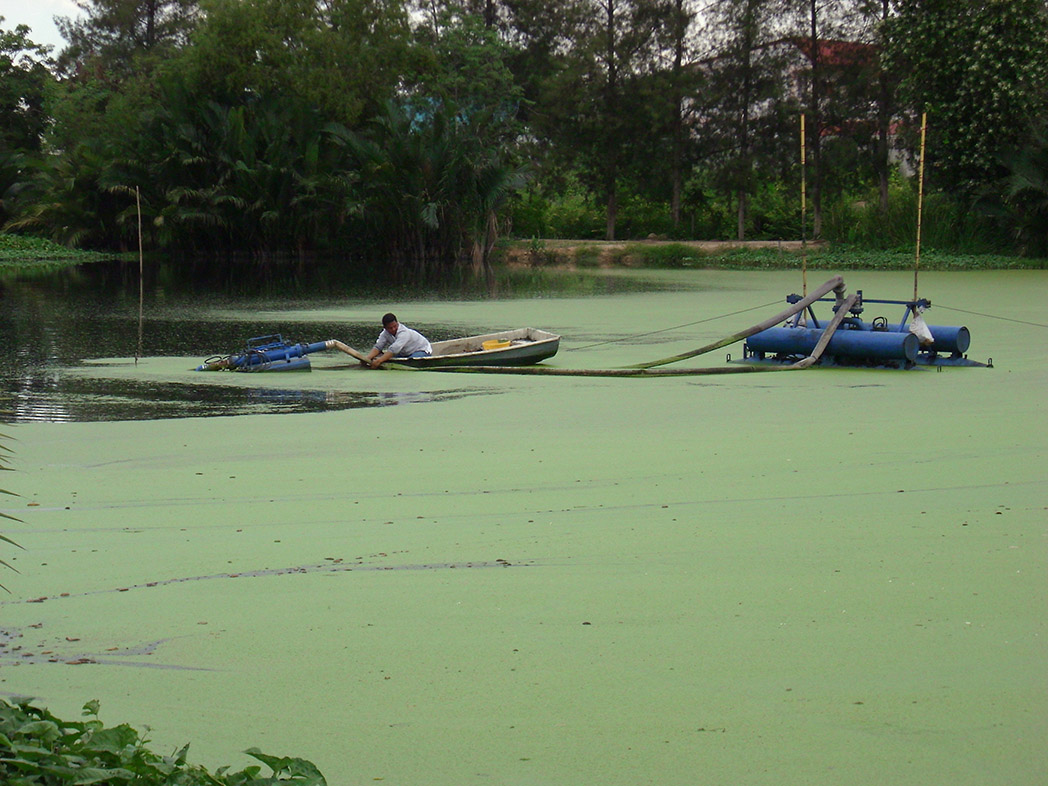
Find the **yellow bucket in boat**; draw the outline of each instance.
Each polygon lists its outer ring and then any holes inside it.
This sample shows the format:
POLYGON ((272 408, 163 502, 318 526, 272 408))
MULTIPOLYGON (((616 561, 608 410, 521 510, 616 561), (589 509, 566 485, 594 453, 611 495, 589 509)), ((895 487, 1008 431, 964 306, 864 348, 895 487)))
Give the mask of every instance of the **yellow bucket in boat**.
POLYGON ((494 339, 492 340, 487 340, 482 342, 483 351, 489 351, 507 348, 511 345, 511 340, 504 340, 494 339))

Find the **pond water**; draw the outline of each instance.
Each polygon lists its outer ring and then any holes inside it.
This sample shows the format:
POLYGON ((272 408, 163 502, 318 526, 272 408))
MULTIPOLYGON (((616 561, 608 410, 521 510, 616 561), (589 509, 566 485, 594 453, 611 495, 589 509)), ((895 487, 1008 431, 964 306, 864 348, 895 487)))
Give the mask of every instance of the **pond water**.
MULTIPOLYGON (((429 296, 287 271, 259 275, 158 265, 147 273, 142 356, 137 364, 138 266, 113 264, 2 282, 3 377, 16 422, 3 427, 13 472, 5 473, 1 533, 24 548, 0 542, 0 585, 0 695, 32 697, 66 719, 97 698, 103 723, 149 727, 153 749, 166 754, 190 743, 190 762, 247 767, 246 748, 315 761, 331 784, 547 784, 764 786, 887 783, 895 785, 1025 783, 1048 767, 1044 664, 1048 661, 1048 584, 1045 580, 1048 344, 1040 294, 1048 285, 1045 271, 926 274, 921 292, 933 300, 932 324, 965 324, 972 332, 970 356, 995 368, 815 368, 795 373, 637 379, 371 372, 321 352, 307 374, 193 373, 202 358, 233 351, 250 336, 279 332, 294 340, 337 338, 366 347, 386 309, 435 337, 528 325, 562 334, 561 352, 547 363, 567 369, 613 368, 685 352, 768 318, 800 283, 794 271, 598 271, 508 278, 495 298, 467 286, 429 296)), ((913 274, 848 271, 845 284, 876 298, 906 297, 913 274)), ((722 367, 733 347, 695 363, 722 367)))
MULTIPOLYGON (((307 268, 281 263, 264 268, 243 263, 152 261, 144 270, 140 315, 138 262, 100 262, 34 275, 11 274, 0 279, 0 378, 9 397, 6 417, 16 423, 30 420, 107 421, 321 411, 447 400, 455 391, 405 397, 365 390, 345 391, 316 390, 307 373, 292 373, 276 385, 271 378, 255 387, 224 373, 205 381, 188 374, 169 382, 129 374, 116 379, 103 375, 92 378, 76 373, 88 365, 92 369, 146 366, 160 358, 187 358, 187 372, 207 357, 241 351, 250 337, 278 333, 291 342, 309 342, 335 338, 366 351, 379 333, 379 316, 393 306, 411 311, 421 302, 463 302, 492 300, 483 283, 469 278, 439 287, 378 286, 375 282, 348 280, 329 264, 307 268)), ((656 282, 595 272, 559 273, 524 270, 500 274, 497 284, 500 299, 610 294, 658 289, 656 282)), ((417 322, 402 310, 403 319, 435 341, 467 334, 473 328, 444 321, 417 322)), ((495 325, 491 330, 518 325, 495 325)))

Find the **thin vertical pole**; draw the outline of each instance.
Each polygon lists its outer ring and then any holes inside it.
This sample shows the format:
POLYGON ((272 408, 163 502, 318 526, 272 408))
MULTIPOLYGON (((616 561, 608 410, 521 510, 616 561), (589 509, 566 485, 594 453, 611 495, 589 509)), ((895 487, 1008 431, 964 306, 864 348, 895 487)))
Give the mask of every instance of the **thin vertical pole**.
POLYGON ((926 112, 922 114, 920 144, 920 157, 918 190, 917 223, 915 258, 913 299, 916 303, 918 297, 918 279, 921 245, 922 222, 924 187, 925 156, 926 140, 927 114, 926 112))
POLYGON ((138 222, 139 270, 139 303, 138 326, 138 341, 135 359, 136 367, 139 358, 142 354, 143 332, 144 277, 143 249, 142 228, 142 221, 140 195, 140 189, 136 185, 136 202, 138 222))
POLYGON ((805 127, 805 116, 802 112, 800 116, 800 148, 801 170, 801 229, 802 251, 802 284, 803 290, 802 294, 806 296, 807 290, 806 264, 807 260, 806 233, 806 150, 805 127))

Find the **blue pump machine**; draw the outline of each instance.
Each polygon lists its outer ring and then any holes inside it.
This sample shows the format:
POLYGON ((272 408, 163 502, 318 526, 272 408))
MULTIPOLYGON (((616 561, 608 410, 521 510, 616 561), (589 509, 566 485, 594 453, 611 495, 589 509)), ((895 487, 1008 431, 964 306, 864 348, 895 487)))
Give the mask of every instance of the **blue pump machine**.
POLYGON ((244 351, 238 354, 211 357, 195 369, 199 371, 229 370, 246 372, 267 371, 310 370, 308 354, 329 349, 332 342, 325 341, 306 344, 286 342, 280 334, 249 338, 244 351))
MULTIPOLYGON (((915 318, 932 305, 929 300, 904 301, 892 300, 863 300, 861 289, 857 291, 859 298, 831 338, 823 356, 824 360, 841 365, 874 365, 910 367, 917 364, 943 366, 992 366, 992 361, 985 364, 970 360, 965 355, 971 343, 968 327, 927 325, 933 339, 930 344, 923 344, 911 330, 908 320, 915 318), (865 303, 905 306, 902 321, 893 325, 883 316, 866 323, 860 318, 865 303)), ((824 327, 809 305, 806 324, 794 318, 784 327, 774 327, 751 336, 744 346, 744 360, 788 362, 809 355, 820 338, 824 327)), ((802 298, 794 294, 786 298, 789 303, 798 303, 802 298)), ((823 302, 836 302, 831 298, 823 298, 823 302)))

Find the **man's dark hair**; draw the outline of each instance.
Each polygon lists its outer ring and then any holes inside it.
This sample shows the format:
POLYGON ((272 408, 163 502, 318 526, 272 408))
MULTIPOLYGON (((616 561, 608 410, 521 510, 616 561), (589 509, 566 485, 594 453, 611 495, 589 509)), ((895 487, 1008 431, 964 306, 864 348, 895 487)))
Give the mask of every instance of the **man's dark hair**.
POLYGON ((393 313, 386 313, 382 318, 382 322, 383 328, 393 322, 398 321, 396 317, 393 313))

